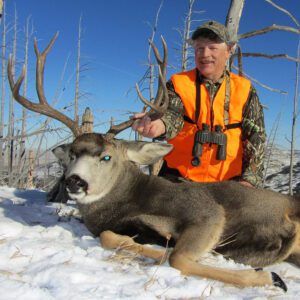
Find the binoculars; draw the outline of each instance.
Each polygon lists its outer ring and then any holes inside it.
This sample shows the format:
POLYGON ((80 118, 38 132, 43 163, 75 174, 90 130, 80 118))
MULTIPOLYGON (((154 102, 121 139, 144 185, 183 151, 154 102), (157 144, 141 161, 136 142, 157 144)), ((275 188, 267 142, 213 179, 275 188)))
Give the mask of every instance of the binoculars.
POLYGON ((218 145, 217 150, 216 159, 219 160, 225 160, 226 158, 227 150, 226 152, 227 144, 227 137, 222 131, 222 126, 218 125, 215 126, 215 131, 210 131, 209 129, 209 125, 204 123, 202 125, 202 130, 198 130, 195 135, 194 140, 194 144, 193 148, 192 153, 193 158, 191 162, 193 166, 199 166, 200 164, 200 158, 202 154, 203 149, 202 148, 203 144, 214 144, 218 145))

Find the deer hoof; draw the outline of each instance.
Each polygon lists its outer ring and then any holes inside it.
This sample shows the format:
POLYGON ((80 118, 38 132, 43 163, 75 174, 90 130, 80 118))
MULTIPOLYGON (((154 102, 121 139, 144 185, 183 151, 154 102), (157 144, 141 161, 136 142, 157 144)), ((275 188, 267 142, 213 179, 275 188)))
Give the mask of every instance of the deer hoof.
POLYGON ((286 292, 287 292, 287 287, 285 283, 280 277, 279 275, 273 272, 271 272, 272 277, 273 285, 282 289, 286 292))
POLYGON ((255 271, 258 272, 263 271, 263 268, 255 268, 255 271))

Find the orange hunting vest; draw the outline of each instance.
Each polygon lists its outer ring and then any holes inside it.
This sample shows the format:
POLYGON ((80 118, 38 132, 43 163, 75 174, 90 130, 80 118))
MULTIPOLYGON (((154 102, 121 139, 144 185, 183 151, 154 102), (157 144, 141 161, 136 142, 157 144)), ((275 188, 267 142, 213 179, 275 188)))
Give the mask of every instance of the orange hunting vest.
MULTIPOLYGON (((183 128, 175 138, 169 140, 168 142, 174 145, 174 149, 165 157, 168 167, 177 169, 183 177, 199 182, 224 181, 236 176, 240 176, 242 171, 242 153, 243 155, 241 136, 241 130, 240 126, 230 129, 226 129, 224 125, 224 108, 226 84, 225 77, 213 101, 213 108, 211 109, 209 94, 204 84, 201 84, 200 89, 201 100, 200 103, 200 112, 198 120, 198 128, 202 129, 202 123, 207 123, 212 129, 217 125, 221 125, 223 129, 223 133, 227 134, 227 151, 226 160, 216 160, 217 145, 213 144, 204 144, 201 159, 201 164, 195 167, 191 163, 195 132, 198 130, 196 124, 185 121, 183 128)), ((229 117, 228 124, 236 124, 242 122, 242 115, 244 106, 248 98, 251 86, 251 82, 243 77, 230 73, 230 91, 228 117, 229 117)), ((173 75, 171 79, 173 83, 176 93, 181 97, 185 110, 185 116, 189 119, 195 122, 196 98, 196 69, 189 71, 173 75)))

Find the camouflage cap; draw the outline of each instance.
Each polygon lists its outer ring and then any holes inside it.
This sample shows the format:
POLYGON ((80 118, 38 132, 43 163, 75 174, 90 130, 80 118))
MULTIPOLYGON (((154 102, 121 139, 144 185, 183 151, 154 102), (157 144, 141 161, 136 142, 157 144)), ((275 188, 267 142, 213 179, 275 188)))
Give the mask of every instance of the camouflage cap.
POLYGON ((196 40, 199 36, 200 37, 203 32, 207 31, 211 31, 215 33, 221 40, 228 44, 230 41, 229 34, 227 29, 224 25, 219 23, 215 21, 209 21, 207 22, 206 22, 200 26, 193 32, 192 37, 192 41, 196 40))

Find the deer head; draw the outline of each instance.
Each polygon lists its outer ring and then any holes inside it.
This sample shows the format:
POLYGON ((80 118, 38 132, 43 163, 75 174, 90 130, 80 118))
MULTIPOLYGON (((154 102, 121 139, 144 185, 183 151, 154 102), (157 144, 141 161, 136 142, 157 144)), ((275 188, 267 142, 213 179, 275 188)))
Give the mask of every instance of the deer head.
POLYGON ((141 177, 141 171, 134 165, 148 165, 154 163, 170 152, 173 148, 171 144, 139 141, 129 141, 114 139, 98 133, 87 133, 77 137, 72 143, 58 146, 53 151, 54 155, 66 166, 65 175, 65 184, 69 197, 82 204, 86 204, 99 201, 102 198, 111 193, 125 190, 132 186, 136 179, 141 177))

